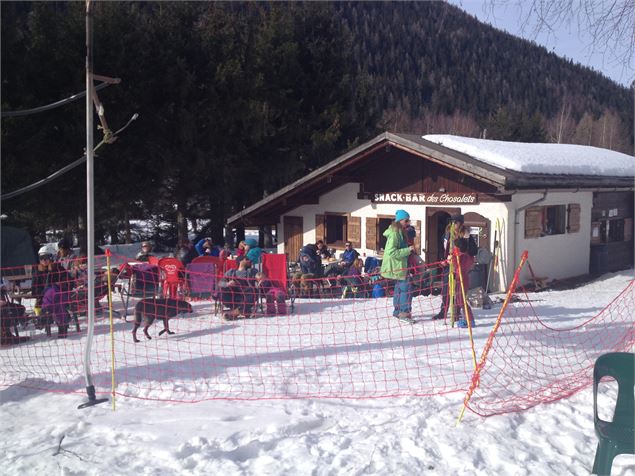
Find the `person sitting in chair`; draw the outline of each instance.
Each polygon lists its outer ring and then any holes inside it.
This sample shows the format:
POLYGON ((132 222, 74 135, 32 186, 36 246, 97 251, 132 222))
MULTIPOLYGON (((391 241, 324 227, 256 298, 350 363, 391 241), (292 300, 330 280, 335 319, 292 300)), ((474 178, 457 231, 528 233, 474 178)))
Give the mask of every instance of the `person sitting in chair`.
POLYGON ((211 238, 203 238, 196 243, 195 248, 199 256, 218 256, 221 250, 216 246, 211 238))
POLYGON ((56 284, 63 291, 68 291, 72 286, 73 282, 67 270, 64 269, 60 263, 53 261, 53 253, 46 245, 39 249, 38 255, 39 259, 39 263, 33 267, 32 282, 32 288, 31 286, 32 296, 36 299, 34 311, 39 316, 43 297, 47 288, 56 284))
POLYGON ((258 242, 254 239, 247 239, 244 243, 245 256, 251 261, 254 266, 260 264, 263 251, 259 246, 258 248, 258 242))
POLYGON ((70 273, 72 277, 75 277, 77 273, 78 262, 77 261, 77 256, 72 252, 70 243, 67 239, 63 238, 58 242, 57 246, 58 248, 55 261, 61 264, 62 267, 66 269, 70 273))
POLYGON ((251 261, 246 256, 239 259, 238 269, 231 269, 226 272, 223 280, 219 285, 221 289, 221 302, 231 309, 222 316, 227 320, 234 320, 243 317, 251 317, 256 300, 256 290, 254 285, 255 271, 252 267, 251 261))
POLYGON ((349 269, 355 262, 359 257, 359 253, 353 247, 351 242, 347 241, 345 244, 345 250, 342 254, 339 261, 328 266, 325 270, 325 276, 329 277, 332 276, 342 275, 347 273, 349 269))
POLYGON ((148 262, 150 257, 153 256, 152 251, 153 247, 151 242, 149 241, 143 241, 141 244, 141 248, 140 252, 136 255, 136 260, 140 262, 148 262))
POLYGON ((350 266, 342 277, 348 285, 343 289, 342 298, 347 297, 348 293, 347 292, 349 288, 352 292, 353 296, 357 296, 366 297, 366 291, 362 277, 363 261, 364 260, 357 258, 350 266))
POLYGON ((198 255, 197 251, 195 250, 194 246, 190 240, 187 239, 179 243, 176 248, 175 257, 180 260, 183 264, 185 266, 193 261, 198 255))
POLYGON ((323 240, 318 240, 316 243, 317 251, 319 255, 322 260, 327 260, 333 257, 330 251, 326 245, 325 244, 323 240))
POLYGON ((297 260, 301 270, 294 275, 294 282, 299 282, 301 291, 306 295, 312 295, 313 283, 316 278, 322 277, 323 273, 321 258, 318 253, 317 245, 313 244, 302 246, 297 260))

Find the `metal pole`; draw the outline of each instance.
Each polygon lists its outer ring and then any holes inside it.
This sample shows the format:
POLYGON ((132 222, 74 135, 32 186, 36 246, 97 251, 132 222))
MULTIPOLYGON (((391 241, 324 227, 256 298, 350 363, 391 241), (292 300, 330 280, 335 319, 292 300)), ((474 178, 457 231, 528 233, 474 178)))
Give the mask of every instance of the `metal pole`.
POLYGON ((95 390, 90 369, 90 359, 92 343, 94 332, 95 303, 94 284, 95 280, 94 259, 94 210, 93 167, 94 163, 93 110, 93 62, 92 53, 93 31, 92 5, 91 0, 86 0, 86 140, 87 220, 88 284, 88 328, 84 353, 84 371, 88 401, 77 408, 83 408, 107 401, 108 399, 96 399, 95 390))

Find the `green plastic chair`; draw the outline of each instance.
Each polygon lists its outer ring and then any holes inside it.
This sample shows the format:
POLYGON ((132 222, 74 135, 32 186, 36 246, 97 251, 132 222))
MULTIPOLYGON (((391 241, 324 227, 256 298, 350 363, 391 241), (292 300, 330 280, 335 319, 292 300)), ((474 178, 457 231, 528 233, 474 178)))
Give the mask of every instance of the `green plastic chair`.
POLYGON ((597 360, 594 369, 593 393, 594 403, 594 421, 595 431, 599 439, 594 462, 592 473, 602 475, 610 475, 613 459, 620 454, 635 454, 635 399, 634 395, 635 373, 635 354, 622 352, 602 354, 597 360), (613 377, 619 385, 616 405, 612 423, 602 420, 598 417, 597 399, 598 385, 603 376, 613 377))

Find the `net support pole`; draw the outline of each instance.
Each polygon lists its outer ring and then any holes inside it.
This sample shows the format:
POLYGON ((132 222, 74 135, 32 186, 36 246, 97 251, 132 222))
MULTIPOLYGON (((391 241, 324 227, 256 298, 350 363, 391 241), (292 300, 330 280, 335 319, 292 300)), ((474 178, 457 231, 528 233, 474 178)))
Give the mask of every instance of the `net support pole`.
POLYGON ((456 422, 457 427, 461 421, 468 404, 476 388, 480 383, 480 374, 485 364, 489 351, 492 347, 494 338, 502 320, 502 317, 508 305, 512 295, 515 290, 519 280, 520 273, 524 265, 528 258, 528 252, 526 249, 521 256, 521 260, 515 272, 511 283, 509 287, 504 301, 495 323, 482 352, 480 360, 473 373, 470 386, 465 396, 462 408, 456 422))
POLYGON ((109 319, 111 346, 111 384, 112 406, 113 411, 116 411, 115 394, 116 383, 115 378, 115 345, 114 336, 113 313, 112 290, 111 267, 111 249, 106 249, 107 271, 107 278, 108 292, 107 296, 108 300, 109 319))
POLYGON ((461 294, 463 301, 464 313, 468 326, 468 330, 471 348, 471 354, 473 362, 474 369, 476 372, 477 365, 474 342, 473 337, 472 327, 472 323, 468 311, 468 306, 467 297, 465 292, 465 288, 463 280, 462 271, 460 263, 460 254, 456 248, 454 254, 456 256, 457 266, 456 266, 459 279, 461 294))
POLYGON ((83 408, 107 401, 107 398, 97 399, 90 369, 90 358, 94 331, 95 309, 95 291, 94 228, 94 182, 93 117, 93 62, 92 53, 93 33, 92 0, 86 0, 86 127, 86 139, 87 219, 88 304, 87 314, 88 320, 88 327, 84 352, 84 372, 88 401, 82 404, 77 408, 83 408))

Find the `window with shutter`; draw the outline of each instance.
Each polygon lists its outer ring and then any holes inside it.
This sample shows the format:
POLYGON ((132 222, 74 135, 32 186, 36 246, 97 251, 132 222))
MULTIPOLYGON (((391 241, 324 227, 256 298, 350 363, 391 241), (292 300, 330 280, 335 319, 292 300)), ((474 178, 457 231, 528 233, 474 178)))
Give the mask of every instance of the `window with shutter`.
POLYGON ((579 204, 568 204, 568 222, 567 229, 568 233, 576 233, 580 231, 580 211, 581 209, 579 204))
POLYGON ((325 243, 328 245, 343 247, 348 235, 348 219, 347 215, 327 212, 325 215, 319 215, 323 217, 323 229, 322 231, 325 243))
POLYGON ((349 217, 348 221, 347 238, 352 244, 354 248, 361 248, 361 217, 349 217))
POLYGON ((540 237, 543 229, 543 212, 542 207, 530 207, 525 210, 525 238, 536 238, 540 237))
POLYGON ((365 229, 366 239, 366 249, 378 251, 377 234, 377 218, 371 217, 367 217, 365 223, 366 231, 365 229))

